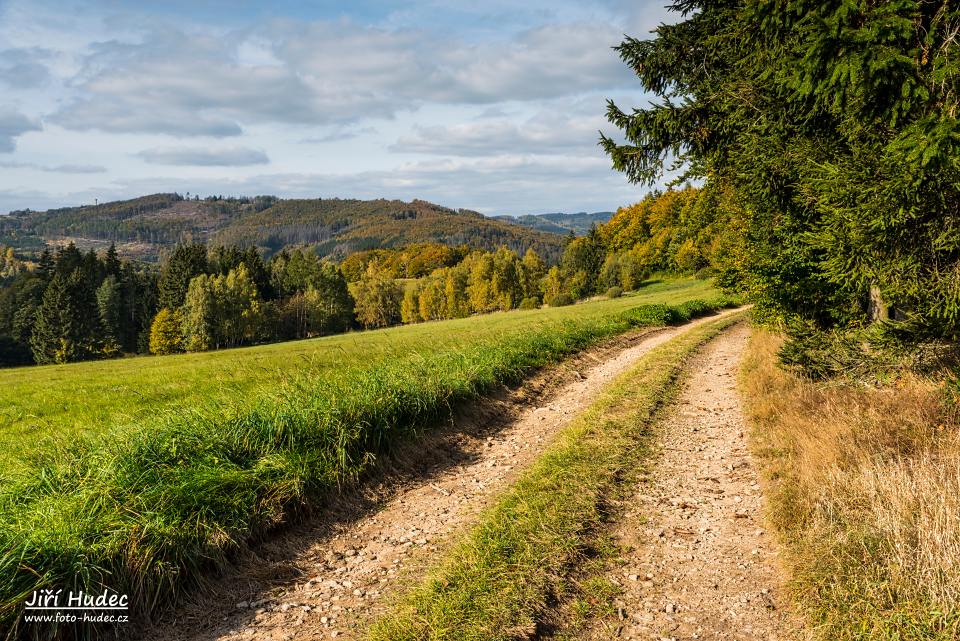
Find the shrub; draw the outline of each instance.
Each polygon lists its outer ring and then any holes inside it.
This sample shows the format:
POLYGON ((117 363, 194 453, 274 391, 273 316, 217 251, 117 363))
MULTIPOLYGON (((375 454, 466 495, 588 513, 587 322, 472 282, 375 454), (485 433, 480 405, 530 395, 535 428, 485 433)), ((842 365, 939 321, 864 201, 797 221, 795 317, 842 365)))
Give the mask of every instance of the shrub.
POLYGON ((548 306, 553 307, 567 306, 574 303, 574 299, 570 294, 564 293, 560 293, 550 298, 547 302, 548 306))
POLYGON ((149 345, 150 352, 159 355, 170 354, 183 351, 183 345, 184 339, 181 328, 182 320, 179 311, 162 308, 155 317, 152 323, 150 332, 149 345))
POLYGON ((704 267, 699 269, 695 272, 694 277, 699 280, 705 280, 716 277, 716 270, 711 267, 704 267))
POLYGON ((606 293, 607 298, 613 299, 614 298, 619 298, 623 293, 622 287, 614 286, 608 289, 606 293))
POLYGON ((540 302, 538 298, 534 297, 525 297, 520 303, 518 308, 522 310, 527 310, 538 309, 540 306, 540 302))

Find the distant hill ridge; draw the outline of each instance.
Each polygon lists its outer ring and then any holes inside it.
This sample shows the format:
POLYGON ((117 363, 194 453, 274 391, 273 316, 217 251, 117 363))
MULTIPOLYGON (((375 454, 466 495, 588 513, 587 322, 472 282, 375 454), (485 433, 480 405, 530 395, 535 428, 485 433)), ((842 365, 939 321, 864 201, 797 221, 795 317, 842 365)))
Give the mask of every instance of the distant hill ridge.
POLYGON ((399 247, 415 243, 434 242, 492 250, 504 245, 521 254, 531 247, 552 263, 560 257, 568 228, 544 229, 507 217, 487 217, 475 211, 448 208, 424 201, 332 199, 283 199, 270 197, 189 199, 176 194, 154 194, 133 199, 88 206, 53 209, 41 212, 19 211, 0 217, 0 245, 10 245, 25 251, 41 249, 45 242, 58 243, 73 241, 81 247, 101 248, 114 241, 121 253, 144 260, 157 260, 164 250, 184 240, 221 244, 255 245, 270 253, 292 245, 313 247, 321 255, 340 260, 350 253, 366 249, 399 247))
POLYGON ((605 211, 592 213, 583 212, 573 213, 559 213, 531 214, 516 216, 496 216, 495 219, 524 226, 536 230, 550 233, 565 234, 573 233, 578 236, 586 234, 592 226, 608 222, 615 212, 605 211))

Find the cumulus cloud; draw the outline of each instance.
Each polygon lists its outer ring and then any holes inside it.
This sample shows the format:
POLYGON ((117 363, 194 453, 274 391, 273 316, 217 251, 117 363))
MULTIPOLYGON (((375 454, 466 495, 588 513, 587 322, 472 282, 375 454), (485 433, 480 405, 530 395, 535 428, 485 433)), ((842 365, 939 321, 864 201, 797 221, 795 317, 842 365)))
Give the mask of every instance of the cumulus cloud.
POLYGON ((153 164, 183 166, 227 166, 234 167, 266 164, 270 162, 265 152, 255 149, 240 147, 217 149, 176 147, 141 150, 137 155, 146 162, 153 164))
POLYGON ((252 34, 239 33, 215 36, 165 29, 148 32, 139 43, 112 41, 93 44, 75 86, 80 94, 49 119, 69 129, 225 137, 240 135, 244 126, 259 123, 338 125, 367 118, 389 118, 427 103, 462 104, 490 104, 505 100, 539 100, 629 83, 630 75, 608 46, 622 37, 612 25, 589 23, 550 25, 524 31, 501 42, 464 43, 423 31, 408 29, 393 30, 341 21, 298 22, 274 20, 252 34))
POLYGON ((104 131, 165 133, 182 136, 200 135, 218 137, 236 136, 243 132, 238 121, 257 122, 267 121, 306 122, 312 119, 313 109, 309 93, 301 80, 288 69, 271 65, 243 65, 236 62, 234 44, 227 38, 192 35, 169 30, 154 33, 141 44, 114 42, 98 43, 87 60, 78 87, 81 97, 51 116, 51 121, 71 129, 104 131))
POLYGON ((31 131, 38 131, 42 129, 41 125, 36 121, 11 108, 0 107, 0 152, 13 152, 16 147, 16 138, 25 133, 31 131))
POLYGON ((419 126, 414 128, 413 135, 402 137, 390 147, 390 151, 466 156, 494 155, 512 153, 554 153, 585 152, 596 150, 599 130, 606 123, 599 110, 593 115, 573 115, 556 111, 542 112, 524 122, 508 118, 482 118, 466 123, 449 126, 419 126))
POLYGON ((622 40, 622 32, 612 24, 586 23, 547 25, 523 32, 508 43, 485 43, 467 47, 452 47, 444 56, 446 66, 450 69, 453 80, 448 97, 453 102, 496 102, 504 100, 531 100, 544 99, 624 86, 635 80, 610 47, 622 40))

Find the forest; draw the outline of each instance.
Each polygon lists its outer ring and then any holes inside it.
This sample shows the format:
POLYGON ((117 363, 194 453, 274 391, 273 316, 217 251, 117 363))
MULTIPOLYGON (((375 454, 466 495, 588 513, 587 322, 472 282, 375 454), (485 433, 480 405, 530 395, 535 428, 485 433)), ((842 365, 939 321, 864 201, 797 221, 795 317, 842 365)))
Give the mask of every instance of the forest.
POLYGON ((124 354, 194 352, 333 334, 355 329, 454 318, 495 311, 565 305, 599 294, 613 297, 640 287, 647 278, 656 273, 713 275, 724 259, 723 210, 712 193, 690 187, 651 195, 639 203, 619 210, 608 223, 592 227, 584 237, 568 237, 559 259, 552 261, 529 247, 522 255, 505 245, 493 251, 439 243, 414 243, 398 249, 382 248, 355 252, 336 264, 309 248, 283 249, 267 258, 254 246, 178 244, 159 267, 120 258, 113 244, 105 252, 81 251, 72 243, 53 251, 46 248, 34 262, 8 247, 0 255, 0 365, 59 363, 116 357, 124 354))
POLYGON ((616 168, 637 184, 655 184, 672 168, 684 168, 680 180, 698 179, 714 194, 731 194, 737 213, 721 284, 734 285, 755 303, 755 318, 787 328, 792 339, 780 356, 818 376, 842 372, 855 362, 873 361, 888 345, 954 344, 960 332, 960 124, 958 113, 960 68, 951 48, 957 35, 957 11, 946 2, 722 3, 682 0, 673 7, 684 19, 658 28, 654 39, 627 37, 616 50, 656 101, 646 108, 628 109, 610 101, 606 117, 626 138, 622 144, 605 135, 601 141, 616 168))
POLYGON ((474 211, 448 208, 421 200, 366 200, 331 198, 283 199, 272 196, 237 197, 184 195, 176 193, 160 193, 122 201, 40 211, 20 210, 0 217, 0 245, 10 246, 23 253, 37 256, 46 244, 66 245, 71 240, 84 250, 91 248, 103 251, 113 242, 121 255, 149 262, 161 262, 176 244, 198 242, 213 246, 228 245, 256 246, 268 257, 286 247, 307 247, 324 257, 339 260, 358 250, 402 247, 410 244, 432 242, 454 246, 464 244, 490 251, 503 245, 521 254, 531 247, 548 260, 555 261, 562 251, 563 237, 571 229, 581 229, 585 219, 579 215, 548 215, 559 222, 570 221, 570 227, 553 225, 553 231, 538 228, 547 219, 521 220, 510 217, 486 217, 474 211))

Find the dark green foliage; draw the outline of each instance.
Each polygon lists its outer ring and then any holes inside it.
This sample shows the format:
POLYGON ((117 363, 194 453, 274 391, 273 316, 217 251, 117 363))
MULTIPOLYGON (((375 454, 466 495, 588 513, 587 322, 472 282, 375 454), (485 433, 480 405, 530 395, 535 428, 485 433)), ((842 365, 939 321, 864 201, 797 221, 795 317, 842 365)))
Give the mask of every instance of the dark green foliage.
POLYGON ((84 260, 83 256, 74 243, 70 242, 67 246, 59 248, 56 253, 55 260, 55 272, 63 276, 68 276, 82 267, 84 260))
POLYGON ((810 323, 794 322, 787 329, 787 338, 778 353, 781 364, 802 376, 815 380, 844 378, 870 384, 889 382, 890 371, 909 370, 922 374, 941 373, 949 368, 955 368, 960 360, 960 350, 955 342, 909 340, 918 334, 905 328, 901 324, 879 323, 853 330, 820 331, 810 323))
POLYGON ((104 256, 103 263, 103 269, 106 276, 114 276, 116 279, 120 277, 122 266, 121 261, 118 255, 115 244, 111 243, 104 256))
POLYGON ((35 361, 40 364, 69 362, 78 358, 80 351, 78 344, 78 329, 75 325, 75 312, 67 278, 57 272, 52 279, 44 294, 42 302, 37 311, 35 324, 30 341, 31 348, 35 361))
POLYGON ((571 295, 564 293, 560 293, 550 298, 546 301, 548 306, 553 307, 557 307, 571 305, 575 302, 571 295))
POLYGON ((272 300, 276 298, 269 268, 258 250, 254 247, 242 248, 236 245, 215 247, 209 253, 209 273, 225 276, 232 270, 243 264, 246 268, 257 289, 258 293, 263 300, 272 300))
POLYGON ((8 335, 0 335, 0 366, 10 366, 29 365, 34 363, 33 354, 27 346, 8 335))
POLYGON ((122 331, 121 327, 122 317, 122 300, 121 287, 116 276, 110 275, 105 278, 100 286, 96 291, 96 300, 103 344, 107 353, 117 353, 121 350, 122 331))
POLYGON ((569 280, 577 284, 570 286, 571 294, 574 298, 582 298, 595 292, 597 288, 597 281, 606 253, 602 239, 596 226, 592 226, 585 236, 570 240, 565 247, 561 263, 561 267, 569 280))
POLYGON ((527 297, 522 300, 519 305, 517 309, 525 310, 529 310, 536 309, 540 308, 540 302, 538 298, 534 297, 527 297))
POLYGON ((176 309, 183 304, 190 282, 194 277, 208 273, 209 268, 206 246, 198 244, 177 245, 161 271, 158 286, 158 304, 160 308, 176 309))
POLYGON ((24 353, 32 360, 30 349, 30 337, 33 330, 37 309, 41 304, 46 285, 45 280, 28 273, 15 278, 5 287, 0 287, 0 336, 5 337, 6 348, 0 352, 0 366, 25 364, 23 358, 24 353))
POLYGON ((53 256, 47 247, 44 247, 39 259, 38 264, 37 275, 42 279, 47 280, 52 276, 55 266, 53 256))
POLYGON ((607 298, 618 298, 623 295, 623 290, 619 286, 615 286, 609 288, 606 293, 607 298))
POLYGON ((743 245, 733 261, 736 273, 720 280, 750 294, 761 317, 801 319, 820 330, 859 326, 872 318, 869 292, 873 286, 898 319, 910 318, 924 334, 955 339, 960 330, 960 144, 958 105, 960 70, 954 42, 960 9, 946 2, 842 0, 828 3, 772 0, 724 3, 682 0, 673 7, 684 15, 677 24, 661 26, 652 40, 626 39, 617 50, 647 89, 661 98, 653 107, 627 112, 610 103, 607 118, 626 134, 627 144, 602 139, 615 167, 641 183, 657 179, 667 162, 682 161, 691 176, 705 177, 712 184, 733 188, 743 204, 743 245))

